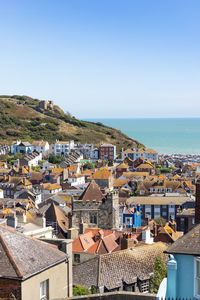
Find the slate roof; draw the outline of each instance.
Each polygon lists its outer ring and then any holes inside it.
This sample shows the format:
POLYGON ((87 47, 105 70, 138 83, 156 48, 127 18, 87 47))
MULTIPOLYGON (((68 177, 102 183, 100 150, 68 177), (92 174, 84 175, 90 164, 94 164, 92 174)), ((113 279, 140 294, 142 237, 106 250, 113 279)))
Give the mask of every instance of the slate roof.
POLYGON ((91 285, 100 286, 105 286, 109 290, 111 290, 121 286, 123 281, 129 284, 137 282, 137 279, 143 280, 148 279, 153 271, 154 267, 154 262, 155 258, 158 254, 162 255, 163 251, 167 248, 167 245, 161 242, 150 245, 145 245, 136 247, 132 250, 124 250, 102 255, 83 263, 73 266, 73 285, 79 284, 83 286, 87 286, 90 289, 91 285))
POLYGON ((173 245, 166 249, 168 250, 164 251, 167 253, 174 254, 181 254, 196 255, 200 255, 200 224, 198 224, 192 229, 182 237, 177 240, 177 241, 173 243, 173 245))
POLYGON ((136 196, 138 197, 132 197, 127 200, 127 204, 135 203, 135 204, 139 203, 142 205, 168 205, 172 203, 175 205, 182 205, 183 203, 190 202, 194 202, 190 197, 182 196, 177 196, 175 197, 171 196, 167 197, 161 196, 144 196, 146 197, 140 196, 136 196))
POLYGON ((30 146, 32 145, 28 142, 21 142, 19 146, 30 146))
POLYGON ((24 280, 36 273, 40 272, 47 268, 62 262, 66 260, 66 254, 58 250, 57 247, 51 245, 33 238, 24 235, 4 225, 0 225, 0 277, 11 277, 11 278, 24 280))
POLYGON ((61 207, 58 206, 53 203, 51 203, 46 210, 40 210, 41 213, 42 211, 46 214, 45 215, 47 222, 51 223, 52 222, 57 222, 57 223, 64 233, 68 233, 67 232, 69 225, 69 221, 68 219, 63 212, 61 207))
POLYGON ((40 180, 43 180, 43 173, 42 172, 38 172, 32 171, 30 176, 30 180, 33 181, 38 180, 36 181, 40 180))

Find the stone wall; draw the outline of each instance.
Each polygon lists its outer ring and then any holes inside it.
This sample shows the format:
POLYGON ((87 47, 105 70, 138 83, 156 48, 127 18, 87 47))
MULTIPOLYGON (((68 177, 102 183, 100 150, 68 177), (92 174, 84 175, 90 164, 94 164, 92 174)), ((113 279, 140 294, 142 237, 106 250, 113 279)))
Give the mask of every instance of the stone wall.
POLYGON ((85 296, 78 296, 70 298, 72 300, 72 299, 75 300, 156 300, 156 295, 143 293, 125 292, 110 292, 112 293, 96 294, 85 296))
POLYGON ((118 229, 119 227, 119 203, 118 192, 110 192, 106 197, 106 198, 99 202, 96 202, 94 199, 91 203, 88 199, 88 201, 84 202, 81 200, 77 200, 73 199, 73 206, 72 223, 72 227, 76 228, 80 228, 80 224, 83 223, 87 224, 89 228, 90 226, 90 214, 92 213, 96 215, 97 223, 98 224, 92 224, 92 227, 96 227, 104 229, 118 229))

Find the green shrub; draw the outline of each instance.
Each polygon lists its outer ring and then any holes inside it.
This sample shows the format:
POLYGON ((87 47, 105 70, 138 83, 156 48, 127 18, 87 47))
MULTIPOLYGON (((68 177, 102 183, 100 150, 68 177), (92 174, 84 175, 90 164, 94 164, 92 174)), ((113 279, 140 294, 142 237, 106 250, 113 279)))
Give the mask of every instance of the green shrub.
POLYGON ((155 293, 157 293, 160 285, 162 281, 167 275, 167 268, 166 264, 161 256, 162 255, 158 255, 155 259, 153 276, 150 279, 151 287, 151 291, 155 293))
POLYGON ((49 159, 49 162, 53 164, 57 164, 61 163, 64 159, 65 158, 59 155, 52 155, 54 154, 50 155, 48 161, 49 159))
POLYGON ((91 293, 88 288, 80 286, 81 285, 75 285, 77 286, 73 287, 73 296, 86 295, 91 294, 91 293))

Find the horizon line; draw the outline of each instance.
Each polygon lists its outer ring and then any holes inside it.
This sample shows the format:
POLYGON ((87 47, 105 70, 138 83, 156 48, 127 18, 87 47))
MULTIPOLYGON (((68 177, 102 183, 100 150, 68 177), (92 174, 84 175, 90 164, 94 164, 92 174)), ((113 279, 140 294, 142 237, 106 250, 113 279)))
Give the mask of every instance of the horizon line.
POLYGON ((188 117, 188 116, 186 117, 97 117, 89 118, 85 117, 81 118, 83 117, 78 117, 79 119, 86 120, 99 120, 97 119, 104 120, 111 119, 116 120, 114 119, 119 120, 119 119, 123 120, 138 119, 200 119, 200 116, 196 117, 190 117, 192 116, 188 117))

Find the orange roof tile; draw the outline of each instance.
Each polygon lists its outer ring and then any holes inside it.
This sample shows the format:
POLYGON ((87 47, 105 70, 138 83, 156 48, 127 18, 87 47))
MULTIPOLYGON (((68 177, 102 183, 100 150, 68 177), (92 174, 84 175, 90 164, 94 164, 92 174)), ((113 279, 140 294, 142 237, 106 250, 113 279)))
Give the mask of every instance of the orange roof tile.
POLYGON ((101 169, 103 170, 99 170, 94 173, 93 178, 96 179, 102 179, 104 180, 109 179, 111 174, 109 170, 101 169))

